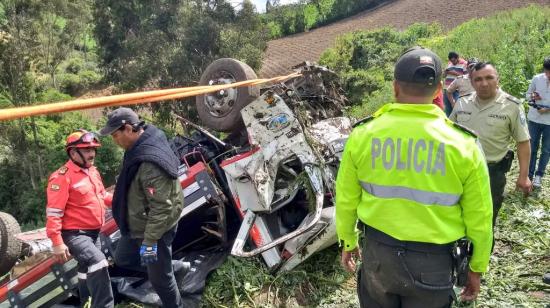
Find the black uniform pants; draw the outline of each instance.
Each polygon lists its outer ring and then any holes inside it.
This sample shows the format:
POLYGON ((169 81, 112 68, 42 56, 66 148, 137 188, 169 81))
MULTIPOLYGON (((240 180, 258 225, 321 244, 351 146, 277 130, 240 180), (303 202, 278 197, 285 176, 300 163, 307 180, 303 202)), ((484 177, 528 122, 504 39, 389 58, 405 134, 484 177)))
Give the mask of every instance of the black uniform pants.
POLYGON ((83 306, 91 295, 91 307, 114 307, 114 302, 108 269, 108 263, 101 249, 98 238, 99 230, 63 230, 61 234, 65 244, 68 248, 70 253, 78 263, 78 285, 81 304, 83 306))
POLYGON ((493 230, 496 223, 496 221, 504 199, 504 192, 506 184, 506 173, 510 170, 512 162, 514 158, 514 153, 510 150, 506 155, 500 162, 492 163, 488 163, 488 168, 490 179, 490 183, 491 193, 493 205, 493 230))
POLYGON ((131 238, 128 236, 123 236, 118 240, 115 256, 115 263, 119 266, 130 270, 142 272, 146 270, 148 278, 162 302, 162 307, 183 307, 181 298, 174 275, 172 260, 172 250, 171 245, 176 233, 177 226, 166 232, 157 242, 157 263, 149 264, 145 268, 141 266, 141 258, 139 254, 140 247, 142 243, 142 239, 131 238))
POLYGON ((455 297, 452 285, 453 262, 451 254, 452 244, 442 245, 400 241, 367 226, 365 238, 362 244, 363 263, 358 273, 358 295, 361 308, 396 307, 450 307, 455 297))

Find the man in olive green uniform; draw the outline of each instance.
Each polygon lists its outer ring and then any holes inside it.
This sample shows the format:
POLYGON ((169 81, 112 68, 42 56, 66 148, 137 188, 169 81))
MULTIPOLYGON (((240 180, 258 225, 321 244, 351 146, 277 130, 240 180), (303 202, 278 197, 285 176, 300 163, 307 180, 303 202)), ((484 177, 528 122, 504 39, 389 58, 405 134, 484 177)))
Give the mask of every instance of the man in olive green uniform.
POLYGON ((182 307, 183 305, 174 275, 174 270, 178 271, 183 270, 183 262, 172 261, 171 245, 176 233, 177 226, 183 207, 183 193, 177 175, 179 160, 171 149, 163 132, 152 125, 144 125, 130 108, 119 108, 108 114, 107 125, 100 131, 100 135, 111 135, 114 141, 125 150, 122 170, 117 181, 112 202, 113 216, 119 227, 122 236, 117 245, 115 260, 118 266, 140 271, 140 264, 146 266, 149 280, 162 301, 163 307, 182 307))
POLYGON ((451 114, 450 119, 473 130, 479 137, 489 169, 492 196, 493 200, 493 227, 503 201, 504 190, 506 183, 506 174, 509 170, 514 156, 509 147, 512 138, 517 142, 517 153, 519 161, 520 172, 516 182, 517 188, 527 194, 531 191, 531 182, 528 176, 528 171, 530 159, 530 138, 527 123, 522 104, 519 100, 503 91, 499 87, 499 79, 498 74, 494 66, 485 62, 479 62, 473 68, 471 74, 472 85, 477 92, 459 99, 451 114))
POLYGON ((479 293, 481 273, 486 272, 489 261, 492 238, 491 220, 492 216, 491 201, 487 168, 474 134, 449 120, 443 111, 431 103, 434 96, 441 88, 441 60, 429 50, 418 47, 405 52, 395 64, 393 89, 396 103, 384 105, 374 116, 358 122, 346 143, 336 182, 336 230, 343 247, 341 262, 348 271, 355 271, 355 257, 359 256, 358 237, 355 227, 358 221, 366 236, 361 246, 364 258, 358 274, 358 293, 361 307, 450 307, 455 296, 453 289, 453 258, 451 254, 455 242, 466 236, 475 246, 467 274, 467 281, 462 293, 463 300, 474 300, 479 293))

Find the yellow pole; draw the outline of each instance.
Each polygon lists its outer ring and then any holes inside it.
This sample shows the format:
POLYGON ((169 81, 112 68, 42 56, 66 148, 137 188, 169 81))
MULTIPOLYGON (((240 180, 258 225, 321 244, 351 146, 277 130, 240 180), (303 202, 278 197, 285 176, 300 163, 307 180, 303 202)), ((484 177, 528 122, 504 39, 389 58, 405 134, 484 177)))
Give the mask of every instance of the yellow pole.
POLYGON ((116 106, 150 103, 168 100, 180 99, 193 96, 215 92, 225 89, 263 84, 273 82, 281 82, 285 80, 299 76, 299 72, 291 74, 267 79, 257 79, 238 82, 230 84, 207 86, 201 86, 149 91, 103 97, 72 100, 63 102, 12 108, 0 109, 0 121, 11 120, 25 117, 71 111, 116 106))

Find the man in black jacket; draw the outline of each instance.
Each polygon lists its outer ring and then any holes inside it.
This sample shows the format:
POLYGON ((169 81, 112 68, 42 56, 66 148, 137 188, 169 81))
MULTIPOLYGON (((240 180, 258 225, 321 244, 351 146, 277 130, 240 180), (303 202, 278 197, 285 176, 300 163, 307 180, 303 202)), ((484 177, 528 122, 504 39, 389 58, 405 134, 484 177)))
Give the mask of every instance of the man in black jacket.
POLYGON ((139 270, 140 264, 146 266, 149 280, 162 301, 163 307, 182 307, 182 302, 174 275, 174 268, 180 271, 184 263, 176 261, 173 267, 171 245, 177 230, 177 224, 183 208, 183 194, 177 175, 179 160, 171 149, 164 133, 153 125, 145 125, 131 109, 122 107, 108 114, 107 126, 100 130, 100 135, 111 135, 116 144, 125 150, 122 169, 115 188, 112 206, 114 218, 118 225, 122 235, 115 254, 115 262, 121 267, 139 270))

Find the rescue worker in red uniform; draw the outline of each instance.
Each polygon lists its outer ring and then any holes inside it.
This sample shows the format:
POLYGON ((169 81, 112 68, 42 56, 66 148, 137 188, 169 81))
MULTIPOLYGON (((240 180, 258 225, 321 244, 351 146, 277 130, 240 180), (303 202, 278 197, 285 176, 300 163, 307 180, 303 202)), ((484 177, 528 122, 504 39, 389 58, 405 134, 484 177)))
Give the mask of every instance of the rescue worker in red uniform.
POLYGON ((54 254, 60 262, 65 262, 72 256, 78 263, 78 286, 82 306, 86 303, 91 295, 91 307, 114 307, 113 293, 111 287, 107 261, 99 246, 99 232, 104 222, 105 210, 105 203, 110 203, 111 196, 106 192, 100 175, 97 169, 93 166, 97 148, 100 147, 100 143, 93 133, 84 130, 80 130, 68 135, 65 148, 70 159, 50 176, 47 187, 46 230, 48 236, 51 240, 54 254))

